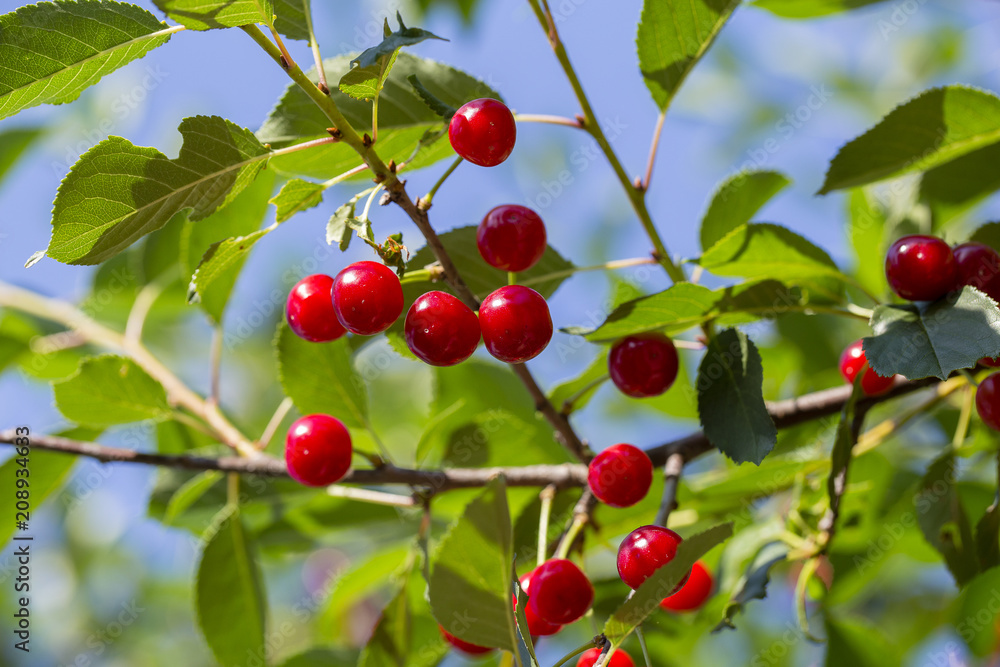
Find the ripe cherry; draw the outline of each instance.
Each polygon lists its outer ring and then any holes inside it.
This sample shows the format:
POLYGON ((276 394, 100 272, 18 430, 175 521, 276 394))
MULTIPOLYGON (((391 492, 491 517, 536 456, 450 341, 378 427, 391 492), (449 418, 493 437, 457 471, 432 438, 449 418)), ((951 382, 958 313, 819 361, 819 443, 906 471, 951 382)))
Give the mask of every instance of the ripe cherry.
POLYGON ((983 366, 987 367, 996 368, 1000 368, 1000 357, 995 358, 985 357, 980 359, 978 363, 983 366))
POLYGON ((668 390, 678 376, 679 360, 675 346, 669 338, 658 332, 649 332, 626 337, 615 342, 609 353, 609 370, 612 381, 626 395, 638 398, 657 396, 668 390))
POLYGON ((289 294, 286 305, 286 313, 289 326, 299 337, 312 342, 328 342, 343 336, 347 332, 339 321, 333 308, 332 297, 333 278, 323 274, 314 274, 304 278, 295 285, 289 294))
POLYGON ((912 235, 901 238, 891 245, 886 258, 885 269, 888 282, 893 291, 902 298, 914 301, 934 301, 959 286, 959 271, 952 249, 940 238, 922 235, 912 235))
POLYGON ((443 627, 439 625, 439 630, 443 638, 455 648, 469 655, 480 655, 488 653, 494 650, 493 648, 479 646, 462 640, 447 632, 443 627))
POLYGON ((314 414, 305 416, 294 422, 287 433, 285 455, 286 464, 291 477, 303 484, 310 486, 327 486, 336 482, 344 477, 351 465, 352 451, 351 437, 347 429, 340 421, 329 415, 314 414))
POLYGON ((676 593, 664 599, 660 606, 665 610, 679 612, 693 611, 701 607, 711 594, 714 582, 711 574, 701 561, 696 561, 687 580, 676 593))
POLYGON ((528 604, 539 618, 549 623, 563 625, 571 623, 582 617, 591 607, 594 597, 594 588, 584 573, 571 561, 564 559, 554 559, 545 562, 534 570, 531 584, 533 589, 528 604))
POLYGON ((653 471, 652 463, 647 454, 640 449, 630 444, 616 444, 599 453, 589 464, 588 481, 591 490, 596 497, 607 505, 620 508, 632 506, 642 500, 648 492, 652 483, 653 471))
MULTIPOLYGON (((537 615, 529 602, 525 608, 525 614, 528 626, 529 634, 536 637, 541 636, 549 636, 558 632, 562 629, 562 625, 548 622, 537 615)), ((521 577, 520 582, 521 588, 531 600, 532 582, 537 571, 537 568, 521 577)), ((513 603, 516 611, 517 600, 516 595, 513 599, 513 603)))
POLYGON ((404 325, 405 339, 410 350, 423 361, 434 366, 451 366, 463 361, 473 354, 480 341, 480 328, 479 321, 474 312, 456 297, 441 291, 431 291, 417 298, 407 313, 404 325))
POLYGON ((495 358, 508 363, 522 363, 534 358, 543 351, 553 336, 553 327, 547 303, 539 293, 525 286, 513 285, 502 287, 487 296, 480 306, 479 317, 483 340, 487 349, 495 358))
POLYGON ((512 112, 501 102, 487 97, 468 102, 459 109, 452 118, 449 125, 449 140, 456 153, 464 159, 477 165, 487 167, 496 166, 505 161, 512 151, 516 140, 516 125, 512 112))
POLYGON ((846 348, 840 357, 839 366, 841 374, 848 383, 852 385, 859 372, 864 372, 862 379, 862 390, 866 396, 875 396, 886 392, 891 388, 895 380, 894 376, 888 377, 879 376, 869 367, 863 349, 863 342, 859 340, 846 348))
POLYGON ((1000 301, 1000 255, 993 249, 983 244, 971 242, 958 245, 953 250, 958 269, 961 284, 973 286, 986 294, 995 301, 1000 301))
POLYGON ((399 279, 391 269, 383 264, 371 261, 361 261, 350 265, 340 272, 334 280, 332 295, 334 309, 340 322, 347 330, 359 335, 373 335, 388 329, 398 318, 402 312, 404 304, 403 292, 399 279))
POLYGON ((494 208, 488 212, 478 227, 477 234, 477 247, 484 260, 493 267, 506 271, 518 272, 528 270, 537 263, 545 252, 547 240, 545 227, 541 218, 531 209, 518 205, 502 205, 494 208))
POLYGON ((976 392, 976 405, 978 414, 984 423, 993 430, 1000 431, 1000 374, 992 374, 981 382, 976 392))
MULTIPOLYGON (((622 581, 632 589, 636 589, 659 568, 673 560, 676 555, 678 545, 683 541, 679 534, 669 529, 653 525, 647 525, 636 529, 625 538, 619 548, 617 560, 618 571, 622 581)), ((670 594, 676 593, 685 581, 681 581, 670 594)))
MULTIPOLYGON (((622 650, 618 648, 611 656, 606 665, 608 667, 635 667, 634 663, 630 656, 622 650)), ((593 667, 601 654, 601 649, 597 648, 593 648, 581 654, 576 667, 593 667)))

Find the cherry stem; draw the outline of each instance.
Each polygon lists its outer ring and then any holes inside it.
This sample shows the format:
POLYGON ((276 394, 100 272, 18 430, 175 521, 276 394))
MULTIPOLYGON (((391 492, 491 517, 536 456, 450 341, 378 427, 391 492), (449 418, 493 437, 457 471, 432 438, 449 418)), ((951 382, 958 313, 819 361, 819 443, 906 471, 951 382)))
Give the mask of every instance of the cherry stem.
POLYGON ((218 404, 220 399, 220 389, 221 365, 223 350, 224 333, 221 324, 218 324, 213 327, 210 351, 210 390, 207 399, 210 403, 218 404))
POLYGON ((561 413, 568 417, 573 411, 576 403, 593 390, 598 387, 610 378, 609 374, 605 374, 600 377, 590 382, 578 391, 565 399, 561 408, 561 413))
POLYGON ((322 183, 323 188, 327 189, 333 186, 365 171, 368 170, 367 164, 362 164, 334 177, 322 183))
POLYGON ((555 667, 562 667, 568 663, 569 661, 583 653, 599 645, 595 639, 592 640, 578 647, 566 655, 552 666, 555 667))
POLYGON ((540 501, 541 503, 539 525, 538 544, 537 565, 541 566, 547 558, 549 525, 552 507, 556 492, 555 486, 549 485, 542 490, 540 494, 540 501))
POLYGON ((960 369, 959 372, 966 378, 970 385, 974 387, 978 388, 979 384, 974 374, 970 370, 966 369, 960 369))
POLYGON ((329 94, 329 88, 326 77, 321 53, 319 45, 315 35, 314 27, 311 12, 311 0, 301 0, 309 38, 309 43, 316 66, 318 77, 320 91, 329 94))
POLYGON ((269 26, 273 39, 286 63, 286 68, 298 67, 288 51, 280 35, 273 26, 269 26))
POLYGON ((820 562, 818 556, 814 556, 806 561, 803 565, 798 578, 795 591, 796 601, 796 614, 799 626, 804 636, 809 640, 815 643, 821 643, 822 641, 814 636, 810 630, 808 615, 806 605, 806 598, 809 582, 815 574, 818 568, 820 562))
POLYGON ((326 488, 326 492, 329 496, 385 506, 400 507, 416 507, 421 503, 413 497, 362 488, 350 487, 338 485, 332 485, 326 488))
POLYGON ((663 127, 666 116, 666 110, 663 110, 659 115, 655 128, 653 138, 651 142, 650 150, 644 179, 642 180, 640 189, 644 192, 649 190, 652 174, 663 127))
POLYGON ((564 559, 568 557, 569 552, 580 533, 590 520, 588 514, 575 513, 570 526, 560 541, 556 551, 555 558, 560 559, 564 559))
POLYGON ((229 473, 227 476, 227 504, 238 508, 240 501, 240 495, 239 491, 240 485, 240 475, 236 473, 229 473))
POLYGON ((664 466, 664 488, 661 503, 655 521, 655 525, 666 527, 669 516, 676 504, 676 495, 685 460, 681 453, 674 453, 669 456, 664 466))
POLYGON ((364 222, 369 222, 369 215, 372 204, 375 198, 382 189, 382 184, 378 184, 373 189, 367 200, 360 219, 364 222))
POLYGON ((517 273, 512 271, 507 271, 508 285, 512 286, 517 284, 517 273))
POLYGON ((640 646, 645 661, 646 667, 652 667, 652 665, 648 649, 646 645, 645 638, 641 626, 637 626, 635 630, 636 637, 640 646))
POLYGON ((554 115, 538 114, 514 114, 516 122, 523 122, 549 124, 566 126, 578 129, 583 129, 583 124, 577 119, 554 115))
POLYGON ((967 437, 972 415, 975 396, 974 388, 971 384, 964 389, 960 414, 952 442, 952 447, 957 450, 964 442, 967 437))
POLYGON ((614 260, 600 264, 582 267, 576 267, 529 278, 522 280, 521 284, 527 286, 544 283, 556 279, 569 277, 578 273, 587 272, 628 268, 637 266, 658 264, 657 260, 647 257, 643 258, 638 258, 614 260))
POLYGON ((280 403, 271 417, 257 442, 257 447, 261 450, 265 449, 277 431, 283 421, 293 406, 293 402, 290 398, 286 397, 280 403))
POLYGON ((418 200, 418 206, 421 210, 426 211, 431 207, 434 196, 445 181, 457 168, 463 161, 463 157, 458 157, 447 169, 426 194, 418 200))

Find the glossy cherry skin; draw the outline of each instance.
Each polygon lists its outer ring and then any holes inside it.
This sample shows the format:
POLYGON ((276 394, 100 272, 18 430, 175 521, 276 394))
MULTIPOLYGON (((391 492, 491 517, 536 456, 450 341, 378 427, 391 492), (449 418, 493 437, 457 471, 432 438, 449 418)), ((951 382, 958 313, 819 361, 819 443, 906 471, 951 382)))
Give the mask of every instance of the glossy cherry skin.
POLYGON ((388 329, 398 318, 402 312, 404 304, 402 288, 397 275, 388 267, 383 264, 371 261, 361 261, 350 265, 340 272, 334 280, 332 295, 334 309, 340 322, 347 330, 360 335, 373 335, 388 329))
POLYGON ((958 266, 951 248, 940 238, 923 235, 911 235, 899 239, 891 245, 887 254, 885 265, 886 277, 891 288, 901 298, 913 301, 934 301, 959 286, 959 275, 958 266))
POLYGON ((541 218, 531 209, 518 205, 502 205, 494 208, 487 213, 477 229, 477 247, 484 260, 493 267, 506 271, 518 272, 530 269, 540 260, 546 248, 547 239, 545 226, 541 218))
POLYGON ((516 125, 512 112, 501 102, 487 97, 468 102, 459 109, 452 118, 449 125, 449 140, 456 153, 467 161, 480 166, 491 167, 499 165, 508 158, 514 147, 516 139, 516 125))
POLYGON ((353 450, 349 432, 341 422, 332 416, 320 414, 303 416, 291 425, 286 438, 285 460, 289 474, 294 479, 305 485, 321 487, 335 483, 344 477, 350 468, 353 450))
MULTIPOLYGON (((623 582, 631 588, 636 589, 659 568, 673 560, 676 555, 677 548, 682 539, 676 532, 660 526, 648 525, 636 529, 625 538, 619 548, 617 560, 618 572, 623 582)), ((676 593, 685 582, 686 578, 669 594, 676 593)))
MULTIPOLYGON (((622 650, 618 648, 611 656, 608 662, 606 663, 607 667, 636 667, 630 656, 622 650)), ((593 667, 596 663, 601 653, 601 649, 597 648, 592 648, 582 654, 577 663, 576 667, 593 667)))
POLYGON ((405 338, 409 349, 419 358, 432 366, 451 366, 463 361, 472 355, 479 343, 481 335, 479 321, 474 312, 456 297, 441 291, 432 291, 417 298, 411 306, 406 316, 404 327, 405 338))
POLYGON ((571 561, 564 559, 552 559, 537 567, 533 573, 531 594, 528 603, 535 615, 548 623, 563 625, 571 623, 583 617, 590 608, 594 599, 594 588, 584 573, 571 561))
POLYGON ((983 366, 987 367, 996 368, 1000 368, 1000 357, 994 358, 985 357, 980 359, 978 363, 983 366))
POLYGON ((609 370, 612 382, 625 394, 631 397, 640 398, 656 396, 664 393, 672 386, 678 374, 679 360, 675 346, 669 338, 659 332, 651 332, 624 337, 613 344, 609 353, 609 370))
POLYGON ((676 593, 664 599, 659 606, 665 610, 679 612, 697 611, 711 595, 714 583, 712 575, 701 561, 696 561, 687 580, 676 593))
POLYGON ((976 393, 976 405, 978 414, 984 423, 993 430, 1000 431, 1000 374, 994 374, 989 376, 980 383, 976 393))
MULTIPOLYGON (((548 622, 537 615, 529 602, 525 608, 525 614, 528 626, 529 634, 534 637, 543 636, 549 636, 558 632, 562 629, 562 625, 548 622)), ((532 592, 532 584, 537 568, 520 578, 520 586, 525 593, 530 599, 532 592)), ((512 600, 516 611, 517 601, 516 596, 512 600)))
POLYGON ((333 278, 323 274, 314 274, 304 278, 295 285, 289 294, 286 305, 286 315, 289 326, 299 337, 311 342, 327 342, 337 339, 347 332, 339 321, 333 308, 332 297, 333 278))
POLYGON ((971 242, 958 245, 952 250, 958 267, 959 279, 962 285, 970 285, 982 291, 995 301, 1000 301, 1000 254, 988 246, 978 243, 971 242))
POLYGON ((884 393, 892 387, 895 377, 882 377, 875 373, 868 365, 863 349, 863 342, 859 340, 847 347, 840 357, 839 366, 840 371, 846 382, 853 384, 857 374, 863 370, 864 374, 861 382, 863 393, 868 396, 876 396, 884 393))
POLYGON ((507 363, 523 363, 535 357, 545 349, 553 336, 553 326, 546 300, 537 292, 525 286, 513 285, 503 287, 488 295, 480 307, 479 318, 484 344, 492 356, 507 363))
POLYGON ((480 655, 488 653, 494 650, 493 648, 479 646, 462 640, 447 632, 443 627, 439 625, 439 630, 443 638, 455 648, 469 655, 480 655))
POLYGON ((599 500, 612 507, 622 508, 631 506, 642 500, 647 494, 652 484, 653 472, 652 462, 647 454, 635 446, 623 443, 611 446, 600 453, 590 462, 588 470, 588 481, 590 489, 599 500))

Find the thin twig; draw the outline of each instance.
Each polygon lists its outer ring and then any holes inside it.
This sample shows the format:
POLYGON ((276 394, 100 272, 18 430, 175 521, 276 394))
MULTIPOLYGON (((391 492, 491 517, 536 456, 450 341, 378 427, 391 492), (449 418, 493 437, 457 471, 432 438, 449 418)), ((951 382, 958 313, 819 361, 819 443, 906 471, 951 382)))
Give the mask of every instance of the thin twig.
POLYGON ((684 457, 677 452, 669 456, 664 466, 664 490, 660 506, 654 524, 666 527, 669 516, 676 504, 676 495, 680 478, 685 462, 684 457))
POLYGON ((561 116, 541 114, 522 114, 516 113, 514 116, 516 122, 525 122, 560 125, 580 129, 584 127, 578 118, 570 118, 561 116))
POLYGON ((319 81, 318 86, 321 92, 329 95, 330 89, 326 77, 323 61, 318 41, 315 34, 311 10, 311 0, 302 0, 307 30, 309 37, 309 43, 313 56, 319 81))
POLYGON ((416 507, 422 503, 413 497, 361 488, 332 485, 325 490, 329 496, 364 502, 372 504, 400 507, 416 507))
POLYGON ((291 398, 286 397, 281 402, 273 414, 257 442, 258 449, 264 450, 272 439, 286 416, 293 406, 293 402, 291 398))
POLYGON ((556 487, 549 485, 544 488, 540 494, 540 514, 539 525, 537 565, 541 566, 545 561, 547 557, 549 524, 553 502, 556 494, 556 487))
POLYGON ((640 190, 644 192, 648 191, 657 154, 657 152, 666 115, 665 110, 660 113, 657 121, 651 143, 650 150, 645 175, 642 181, 640 190))
POLYGON ((221 368, 223 349, 224 333, 221 324, 213 328, 210 352, 210 392, 207 398, 207 402, 218 405, 220 399, 221 381, 221 368))

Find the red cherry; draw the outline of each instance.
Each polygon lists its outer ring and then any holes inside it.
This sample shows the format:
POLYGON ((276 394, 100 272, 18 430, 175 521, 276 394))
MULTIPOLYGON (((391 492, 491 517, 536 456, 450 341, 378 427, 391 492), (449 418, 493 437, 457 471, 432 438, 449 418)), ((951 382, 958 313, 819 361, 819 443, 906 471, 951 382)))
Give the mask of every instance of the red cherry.
POLYGON ((544 253, 547 241, 545 226, 541 218, 531 209, 518 205, 502 205, 494 208, 488 212, 478 227, 477 234, 477 247, 484 260, 493 267, 507 271, 520 272, 531 268, 538 262, 544 253))
MULTIPOLYGON (((562 625, 547 622, 536 614, 529 603, 525 608, 525 614, 528 626, 529 634, 536 637, 541 636, 549 636, 558 632, 562 629, 562 625)), ((531 594, 531 583, 537 571, 537 568, 521 577, 520 582, 521 587, 530 600, 531 594)), ((516 595, 513 598, 513 604, 516 611, 517 601, 516 595)))
POLYGON ((711 594, 714 582, 711 574, 701 561, 697 561, 694 565, 688 579, 677 592, 663 600, 660 606, 666 610, 678 612, 692 611, 701 607, 711 594))
MULTIPOLYGON (((607 667, 635 667, 634 663, 630 656, 622 650, 618 649, 611 656, 608 662, 606 663, 607 667)), ((601 648, 594 648, 582 653, 577 663, 577 667, 593 667, 601 654, 601 648)))
POLYGON ((594 588, 584 573, 571 561, 564 559, 552 559, 536 568, 533 574, 532 585, 533 594, 529 598, 528 604, 539 618, 549 623, 565 625, 574 622, 583 616, 591 607, 594 597, 594 588))
POLYGON ((643 499, 648 492, 652 483, 653 471, 652 463, 647 454, 640 449, 630 444, 616 444, 604 450, 590 462, 588 472, 588 482, 591 490, 596 497, 609 506, 621 508, 634 505, 643 499))
POLYGON ((350 265, 340 272, 334 280, 333 291, 333 306, 339 320, 347 330, 359 335, 373 335, 388 329, 398 318, 402 312, 404 303, 402 288, 398 277, 388 266, 372 261, 361 261, 350 265))
POLYGON ((487 349, 495 358, 508 363, 523 363, 535 357, 545 349, 553 336, 553 327, 547 304, 542 296, 528 287, 514 285, 502 287, 488 295, 480 307, 479 316, 483 340, 487 349))
POLYGON ((679 361, 676 349, 671 340, 660 332, 651 332, 626 337, 616 341, 609 352, 609 370, 612 381, 626 395, 637 398, 657 396, 667 391, 675 381, 679 367, 679 361))
POLYGON ((449 125, 449 140, 456 153, 464 159, 477 165, 487 167, 496 166, 505 161, 514 148, 516 137, 516 125, 512 112, 501 102, 487 97, 468 102, 459 109, 452 118, 449 125))
MULTIPOLYGON (((674 559, 678 546, 683 540, 676 532, 660 526, 648 525, 636 529, 625 538, 619 548, 617 560, 618 572, 623 582, 633 589, 637 589, 645 580, 661 567, 674 559)), ((687 579, 686 576, 669 594, 676 593, 687 579)))
POLYGON ((959 270, 951 248, 940 238, 922 235, 911 235, 898 239, 889 249, 885 264, 886 277, 890 286, 897 295, 904 299, 915 301, 934 301, 959 286, 959 270))
POLYGON ((883 394, 891 388, 895 380, 894 376, 888 377, 878 376, 868 365, 863 349, 863 342, 860 339, 846 348, 840 357, 839 366, 841 374, 849 384, 853 384, 858 373, 864 369, 864 375, 862 379, 862 390, 865 395, 872 396, 883 394))
POLYGON ((294 422, 287 433, 285 455, 286 464, 291 477, 303 484, 310 486, 327 486, 336 482, 344 477, 351 465, 352 451, 351 437, 345 426, 338 420, 328 415, 314 414, 305 416, 294 422))
POLYGON ((432 291, 417 298, 407 313, 404 325, 405 338, 409 349, 424 362, 436 366, 451 366, 463 361, 473 354, 480 341, 480 328, 479 321, 474 312, 456 297, 441 291, 432 291))
POLYGON ((957 264, 961 284, 973 286, 986 294, 995 301, 1000 301, 1000 255, 993 249, 983 244, 970 242, 958 245, 952 250, 957 264))
POLYGON ((976 392, 976 405, 978 414, 984 423, 993 430, 1000 431, 1000 374, 994 374, 989 376, 980 383, 976 392))
POLYGON ((464 641, 447 632, 443 627, 439 625, 439 630, 443 638, 455 648, 469 655, 479 655, 488 653, 494 650, 493 648, 483 647, 464 641))
POLYGON ((312 342, 328 342, 343 336, 347 332, 339 321, 333 308, 332 299, 333 278, 323 274, 314 274, 304 278, 295 285, 289 294, 286 306, 286 313, 289 326, 299 337, 312 342))
POLYGON ((985 357, 979 360, 978 364, 987 367, 996 368, 1000 368, 1000 357, 995 358, 985 357))

